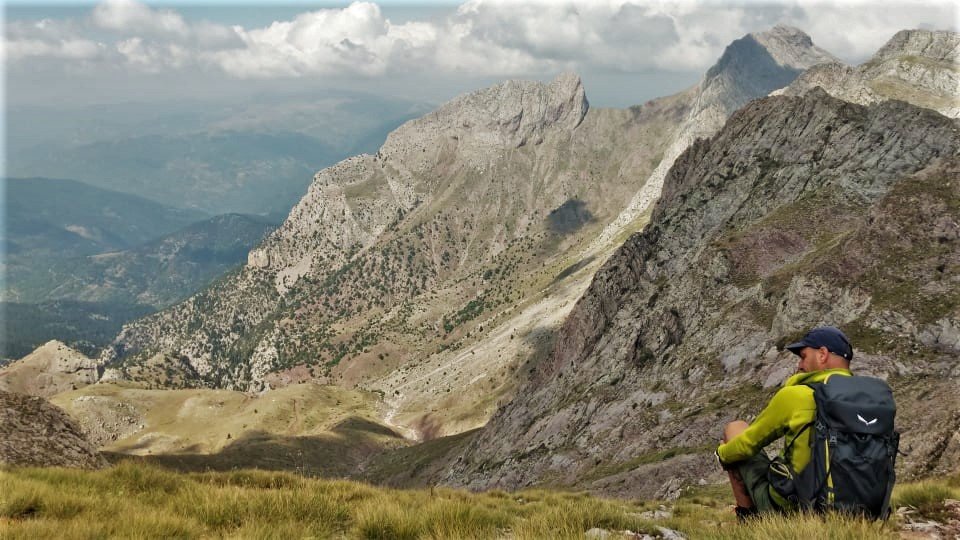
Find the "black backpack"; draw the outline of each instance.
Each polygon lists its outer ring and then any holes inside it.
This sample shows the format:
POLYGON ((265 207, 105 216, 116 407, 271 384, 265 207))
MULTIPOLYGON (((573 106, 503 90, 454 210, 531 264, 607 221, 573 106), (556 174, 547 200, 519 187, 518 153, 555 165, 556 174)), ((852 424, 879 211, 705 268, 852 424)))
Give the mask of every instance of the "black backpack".
POLYGON ((771 474, 775 489, 802 508, 821 512, 831 510, 877 519, 886 519, 889 515, 890 496, 895 482, 895 463, 899 442, 899 433, 893 429, 896 407, 890 387, 883 380, 862 376, 833 376, 823 383, 815 383, 808 385, 813 389, 816 406, 816 418, 801 431, 811 428, 811 462, 788 481, 780 474, 771 474))

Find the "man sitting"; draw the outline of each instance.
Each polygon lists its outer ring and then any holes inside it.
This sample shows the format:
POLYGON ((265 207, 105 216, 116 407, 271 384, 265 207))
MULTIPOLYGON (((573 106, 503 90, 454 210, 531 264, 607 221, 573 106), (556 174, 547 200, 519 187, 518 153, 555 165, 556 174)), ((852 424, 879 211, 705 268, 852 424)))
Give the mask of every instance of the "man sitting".
POLYGON ((849 364, 853 356, 852 346, 843 332, 833 326, 814 328, 800 341, 785 348, 799 356, 798 373, 790 377, 751 424, 738 420, 725 425, 723 441, 715 453, 719 462, 728 473, 737 507, 736 512, 741 519, 759 512, 782 511, 795 507, 771 485, 771 476, 792 478, 793 473, 800 473, 811 460, 810 439, 812 429, 808 428, 815 417, 816 409, 812 388, 807 384, 822 382, 835 375, 850 376, 849 364), (780 437, 784 437, 785 443, 781 459, 771 461, 762 449, 780 437), (792 467, 792 471, 785 471, 784 466, 792 467))

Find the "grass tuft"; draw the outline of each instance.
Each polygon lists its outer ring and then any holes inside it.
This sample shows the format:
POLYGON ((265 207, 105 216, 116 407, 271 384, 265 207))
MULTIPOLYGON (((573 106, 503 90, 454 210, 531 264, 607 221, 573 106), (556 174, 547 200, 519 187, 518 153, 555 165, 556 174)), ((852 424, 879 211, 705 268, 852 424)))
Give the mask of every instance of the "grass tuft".
POLYGON ((914 509, 924 518, 936 520, 943 520, 948 517, 944 505, 945 499, 960 499, 960 489, 951 486, 949 482, 945 484, 941 482, 924 481, 896 488, 894 495, 894 507, 909 507, 914 509))

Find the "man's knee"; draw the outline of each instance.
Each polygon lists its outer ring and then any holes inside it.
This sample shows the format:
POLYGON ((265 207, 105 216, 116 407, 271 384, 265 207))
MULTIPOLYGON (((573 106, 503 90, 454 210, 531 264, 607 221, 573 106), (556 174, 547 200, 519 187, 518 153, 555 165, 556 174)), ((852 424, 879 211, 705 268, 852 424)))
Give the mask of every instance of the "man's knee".
POLYGON ((740 420, 736 420, 729 423, 724 427, 724 432, 723 441, 728 442, 737 436, 750 426, 747 422, 740 420))

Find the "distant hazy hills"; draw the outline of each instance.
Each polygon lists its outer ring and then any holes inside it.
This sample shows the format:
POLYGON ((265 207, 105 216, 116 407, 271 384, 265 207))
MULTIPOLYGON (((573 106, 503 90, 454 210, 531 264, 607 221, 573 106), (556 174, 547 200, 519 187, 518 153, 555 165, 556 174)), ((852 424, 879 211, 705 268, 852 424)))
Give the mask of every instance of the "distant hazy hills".
POLYGON ((7 222, 4 229, 6 283, 2 295, 5 310, 0 318, 7 331, 0 345, 3 356, 19 357, 51 338, 63 339, 89 354, 119 330, 121 324, 190 295, 245 259, 248 250, 259 242, 273 226, 260 218, 234 214, 209 217, 197 211, 176 209, 139 197, 100 189, 71 180, 9 179, 7 185, 7 222))
POLYGON ((11 257, 48 253, 60 257, 68 255, 84 255, 129 248, 209 217, 207 213, 169 206, 141 197, 95 187, 77 181, 41 178, 9 178, 5 181, 6 193, 6 222, 1 233, 5 244, 5 252, 11 257))
POLYGON ((171 136, 153 135, 95 142, 62 148, 37 147, 22 154, 13 170, 40 171, 45 175, 76 178, 103 188, 140 195, 166 204, 200 209, 208 213, 240 212, 264 214, 284 211, 302 196, 314 172, 342 157, 316 139, 299 133, 249 133, 228 131, 219 133, 202 133, 171 136))
POLYGON ((423 110, 410 102, 384 100, 356 94, 326 94, 321 97, 313 95, 286 96, 275 101, 263 99, 240 103, 205 103, 115 104, 63 110, 19 107, 8 110, 10 147, 6 172, 12 176, 35 176, 73 178, 106 189, 139 195, 174 207, 195 208, 210 214, 240 213, 284 216, 305 191, 314 172, 354 153, 376 150, 390 130, 423 110))
POLYGON ((11 283, 7 293, 17 294, 19 298, 37 301, 68 298, 85 301, 133 303, 162 307, 181 299, 246 259, 249 249, 258 243, 274 226, 257 218, 236 214, 227 214, 207 219, 133 248, 82 257, 52 260, 46 271, 24 273, 24 279, 11 283))

